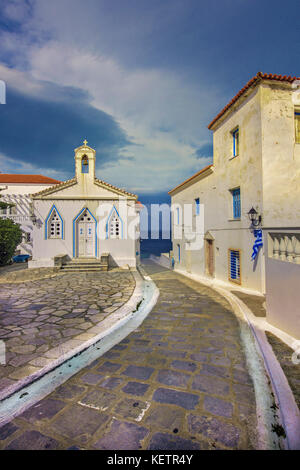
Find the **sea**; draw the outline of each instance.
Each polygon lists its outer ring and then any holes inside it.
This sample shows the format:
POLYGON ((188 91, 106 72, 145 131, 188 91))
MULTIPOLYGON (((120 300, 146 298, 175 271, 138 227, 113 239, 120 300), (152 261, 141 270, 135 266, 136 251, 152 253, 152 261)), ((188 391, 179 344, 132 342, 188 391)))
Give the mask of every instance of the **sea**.
POLYGON ((172 244, 170 234, 164 234, 164 237, 162 232, 156 233, 157 238, 151 238, 151 232, 148 232, 148 238, 144 235, 141 236, 141 242, 140 246, 141 252, 141 258, 146 258, 153 254, 159 257, 161 253, 166 253, 172 250, 172 244))

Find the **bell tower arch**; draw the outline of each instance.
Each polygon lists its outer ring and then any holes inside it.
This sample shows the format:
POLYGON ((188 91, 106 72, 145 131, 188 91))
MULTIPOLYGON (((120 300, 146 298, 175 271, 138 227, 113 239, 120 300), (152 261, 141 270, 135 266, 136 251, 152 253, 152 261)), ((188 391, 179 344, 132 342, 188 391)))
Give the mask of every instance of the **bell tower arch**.
POLYGON ((87 140, 85 139, 82 146, 75 149, 75 174, 78 182, 88 183, 94 181, 95 175, 95 169, 96 151, 92 148, 87 145, 87 140))

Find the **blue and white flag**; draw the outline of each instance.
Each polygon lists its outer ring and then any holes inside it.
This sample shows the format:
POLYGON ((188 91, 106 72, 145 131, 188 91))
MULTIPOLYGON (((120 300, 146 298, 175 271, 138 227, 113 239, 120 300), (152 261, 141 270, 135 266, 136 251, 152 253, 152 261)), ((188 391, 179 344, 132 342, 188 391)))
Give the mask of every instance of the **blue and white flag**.
POLYGON ((255 260, 260 248, 263 246, 262 234, 262 230, 258 229, 260 230, 254 230, 254 236, 256 237, 254 242, 252 255, 250 259, 255 260))

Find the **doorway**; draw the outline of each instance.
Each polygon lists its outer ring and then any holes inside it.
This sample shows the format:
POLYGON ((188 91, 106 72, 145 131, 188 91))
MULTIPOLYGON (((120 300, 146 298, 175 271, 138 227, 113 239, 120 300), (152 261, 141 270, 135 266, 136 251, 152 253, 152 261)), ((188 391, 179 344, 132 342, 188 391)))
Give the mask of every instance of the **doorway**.
POLYGON ((77 217, 76 223, 76 230, 77 248, 76 253, 77 257, 82 258, 92 258, 96 256, 96 222, 94 218, 87 208, 77 217))
POLYGON ((206 238, 205 240, 206 248, 206 274, 211 277, 214 277, 215 273, 215 269, 214 250, 214 240, 210 238, 206 238))

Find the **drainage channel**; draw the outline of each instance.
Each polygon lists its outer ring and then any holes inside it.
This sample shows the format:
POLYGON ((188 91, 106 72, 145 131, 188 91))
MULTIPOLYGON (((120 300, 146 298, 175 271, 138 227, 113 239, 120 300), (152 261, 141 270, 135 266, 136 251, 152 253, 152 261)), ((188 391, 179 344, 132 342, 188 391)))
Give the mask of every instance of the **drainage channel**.
POLYGON ((159 291, 153 281, 148 280, 143 283, 143 292, 142 301, 136 306, 136 310, 132 312, 125 318, 126 322, 123 322, 107 335, 99 340, 95 343, 66 361, 57 367, 23 388, 0 402, 0 427, 19 415, 49 394, 79 371, 101 357, 106 352, 125 338, 132 332, 137 329, 150 312, 156 303, 159 295, 159 291))

